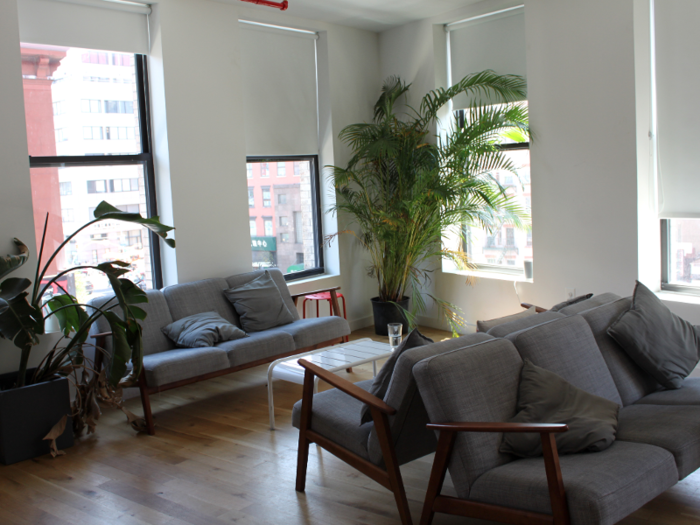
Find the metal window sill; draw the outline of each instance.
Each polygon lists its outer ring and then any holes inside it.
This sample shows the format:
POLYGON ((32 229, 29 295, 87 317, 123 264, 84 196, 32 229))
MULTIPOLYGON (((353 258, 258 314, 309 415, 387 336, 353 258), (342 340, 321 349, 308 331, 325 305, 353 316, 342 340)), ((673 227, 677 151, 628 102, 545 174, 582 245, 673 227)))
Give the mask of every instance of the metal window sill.
POLYGON ((499 272, 498 270, 449 270, 443 269, 443 273, 458 275, 466 277, 473 277, 483 279, 490 279, 517 282, 534 283, 534 279, 527 279, 524 275, 524 273, 499 272))

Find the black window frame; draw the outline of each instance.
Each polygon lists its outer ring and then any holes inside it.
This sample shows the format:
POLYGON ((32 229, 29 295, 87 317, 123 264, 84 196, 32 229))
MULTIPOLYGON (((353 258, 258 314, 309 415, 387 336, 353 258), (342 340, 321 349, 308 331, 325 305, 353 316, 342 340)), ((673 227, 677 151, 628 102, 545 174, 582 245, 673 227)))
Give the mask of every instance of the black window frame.
MULTIPOLYGON (((91 167, 125 165, 143 165, 144 174, 147 215, 153 217, 158 215, 151 129, 149 76, 146 55, 134 54, 134 65, 136 76, 136 86, 138 98, 139 129, 141 140, 141 154, 94 154, 77 156, 45 156, 39 157, 29 156, 29 169, 36 168, 91 167)), ((154 289, 162 289, 163 283, 160 244, 160 238, 154 233, 148 230, 150 237, 150 253, 154 289)))
MULTIPOLYGON (((267 162, 301 162, 305 161, 309 162, 311 171, 310 177, 311 193, 312 202, 314 203, 313 214, 313 228, 316 259, 316 265, 312 268, 298 272, 284 274, 285 281, 292 281, 304 279, 314 276, 325 274, 322 217, 320 175, 318 155, 292 155, 290 156, 249 156, 245 159, 247 163, 267 162)), ((272 192, 274 185, 271 183, 270 187, 272 192)))

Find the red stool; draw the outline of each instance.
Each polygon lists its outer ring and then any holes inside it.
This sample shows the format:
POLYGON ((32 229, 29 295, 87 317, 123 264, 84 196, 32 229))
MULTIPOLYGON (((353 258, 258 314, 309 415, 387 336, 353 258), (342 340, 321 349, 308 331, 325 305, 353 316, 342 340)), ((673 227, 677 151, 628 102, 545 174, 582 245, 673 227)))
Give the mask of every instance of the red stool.
MULTIPOLYGON (((316 306, 317 318, 319 315, 319 301, 328 301, 329 305, 329 310, 332 316, 333 309, 332 305, 331 292, 320 292, 322 293, 312 294, 305 296, 302 302, 302 318, 306 319, 306 301, 309 300, 316 301, 316 306)), ((346 305, 344 297, 341 293, 337 293, 337 298, 342 301, 343 316, 347 321, 347 316, 346 305)), ((349 337, 345 336, 343 341, 348 342, 349 341, 349 337)))

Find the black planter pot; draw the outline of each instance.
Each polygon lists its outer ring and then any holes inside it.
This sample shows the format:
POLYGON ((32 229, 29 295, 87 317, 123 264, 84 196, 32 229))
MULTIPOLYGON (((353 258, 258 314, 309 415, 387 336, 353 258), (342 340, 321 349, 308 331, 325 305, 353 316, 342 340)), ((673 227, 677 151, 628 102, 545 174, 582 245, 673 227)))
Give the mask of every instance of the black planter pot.
MULTIPOLYGON (((50 453, 50 442, 42 439, 64 415, 69 415, 65 431, 56 441, 59 450, 71 447, 74 441, 71 414, 69 383, 67 379, 58 376, 48 381, 19 388, 11 388, 16 383, 17 373, 0 375, 0 462, 7 465, 50 453)), ((27 373, 28 379, 33 374, 32 370, 27 373)))
MULTIPOLYGON (((409 324, 402 310, 396 306, 396 303, 380 301, 379 296, 371 299, 372 302, 376 335, 388 336, 388 330, 387 325, 390 323, 402 323, 404 337, 408 332, 409 324)), ((397 303, 404 309, 408 309, 410 297, 405 297, 397 303)))

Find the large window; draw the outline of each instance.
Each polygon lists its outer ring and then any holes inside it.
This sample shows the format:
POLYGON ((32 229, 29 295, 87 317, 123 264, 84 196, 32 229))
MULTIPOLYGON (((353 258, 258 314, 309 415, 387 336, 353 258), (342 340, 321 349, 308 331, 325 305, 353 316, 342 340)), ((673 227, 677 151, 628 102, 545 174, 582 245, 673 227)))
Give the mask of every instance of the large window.
POLYGON ((661 219, 662 256, 662 289, 672 291, 694 293, 700 293, 700 219, 661 219))
POLYGON ((318 161, 316 156, 298 157, 249 157, 247 161, 253 168, 248 172, 254 174, 248 181, 250 194, 252 189, 258 187, 262 197, 262 202, 252 202, 249 212, 251 220, 251 242, 253 258, 252 263, 255 269, 273 267, 281 269, 288 280, 323 273, 323 263, 321 221, 319 186, 318 161), (253 229, 254 217, 263 216, 263 236, 256 235, 257 229, 253 229), (270 165, 276 165, 276 176, 272 181, 267 171, 261 167, 270 165))
MULTIPOLYGON (((72 48, 21 44, 22 68, 26 110, 30 168, 37 243, 41 241, 45 217, 49 216, 45 251, 51 252, 69 235, 94 218, 94 209, 103 199, 122 210, 152 216, 157 214, 155 198, 148 104, 148 79, 145 56, 72 48)), ((146 229, 118 221, 101 221, 84 230, 49 268, 49 275, 55 275, 71 265, 91 265, 110 260, 119 260, 131 264, 127 276, 144 289, 161 287, 159 244, 156 237, 146 229)), ((88 270, 71 274, 65 284, 67 290, 84 303, 92 295, 110 291, 109 283, 101 273, 88 270)))

